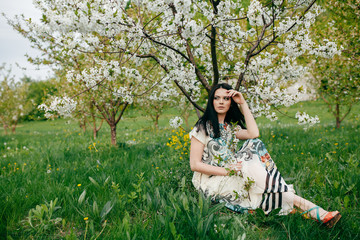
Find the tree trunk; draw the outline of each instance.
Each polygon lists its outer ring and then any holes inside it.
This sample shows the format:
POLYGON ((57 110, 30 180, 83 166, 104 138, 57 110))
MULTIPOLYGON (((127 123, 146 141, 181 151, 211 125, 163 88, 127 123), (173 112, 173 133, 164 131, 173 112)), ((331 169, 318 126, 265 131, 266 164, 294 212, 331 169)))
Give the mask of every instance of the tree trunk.
POLYGON ((14 134, 16 133, 16 124, 12 125, 11 130, 13 135, 14 134))
POLYGON ((110 126, 111 132, 111 144, 114 146, 116 146, 116 126, 113 122, 110 126))
POLYGON ((13 135, 14 134, 16 133, 16 128, 18 121, 16 120, 12 125, 11 130, 13 135))
POLYGON ((85 134, 86 131, 86 124, 84 122, 80 122, 79 124, 81 129, 82 129, 85 134))
POLYGON ((340 124, 341 122, 339 117, 336 117, 336 128, 340 128, 340 124))
POLYGON ((4 132, 5 135, 9 135, 8 134, 7 130, 8 128, 7 124, 3 124, 4 132))
POLYGON ((335 100, 337 100, 336 105, 336 117, 335 115, 336 119, 336 128, 340 128, 340 122, 341 124, 340 115, 340 105, 338 101, 338 99, 335 100))
POLYGON ((158 123, 160 115, 161 114, 156 114, 155 119, 154 126, 155 124, 155 129, 158 130, 158 123))
POLYGON ((97 139, 98 133, 96 126, 96 124, 94 124, 93 129, 93 138, 96 139, 97 139))
POLYGON ((103 119, 101 120, 100 125, 97 129, 96 124, 96 120, 94 116, 93 121, 93 138, 96 139, 97 139, 99 130, 100 130, 104 121, 103 119))

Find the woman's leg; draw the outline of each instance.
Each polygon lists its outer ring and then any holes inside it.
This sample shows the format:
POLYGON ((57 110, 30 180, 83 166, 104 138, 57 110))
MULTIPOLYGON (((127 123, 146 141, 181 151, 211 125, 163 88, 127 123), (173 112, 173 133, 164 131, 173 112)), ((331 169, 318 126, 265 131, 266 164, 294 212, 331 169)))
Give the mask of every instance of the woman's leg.
POLYGON ((314 219, 315 219, 324 224, 328 227, 331 228, 338 222, 341 217, 341 215, 338 211, 328 212, 326 211, 322 208, 307 200, 296 195, 294 195, 294 206, 299 207, 302 211, 306 211, 303 213, 307 213, 314 219))
MULTIPOLYGON (((294 205, 299 208, 303 211, 307 211, 313 208, 318 206, 308 200, 305 199, 297 195, 294 195, 294 205)), ((319 210, 315 209, 308 212, 308 213, 312 218, 317 219, 317 211, 320 211, 319 212, 319 216, 321 220, 329 213, 322 208, 320 207, 317 209, 319 210)))

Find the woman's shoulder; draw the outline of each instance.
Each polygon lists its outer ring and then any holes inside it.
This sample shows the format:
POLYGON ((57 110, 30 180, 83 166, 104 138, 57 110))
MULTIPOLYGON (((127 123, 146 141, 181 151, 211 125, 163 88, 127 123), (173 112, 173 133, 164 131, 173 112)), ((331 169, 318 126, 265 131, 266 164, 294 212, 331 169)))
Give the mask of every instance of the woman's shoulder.
POLYGON ((209 136, 208 135, 203 124, 199 124, 197 123, 192 129, 189 133, 189 138, 192 139, 190 138, 194 137, 204 144, 207 142, 209 136))

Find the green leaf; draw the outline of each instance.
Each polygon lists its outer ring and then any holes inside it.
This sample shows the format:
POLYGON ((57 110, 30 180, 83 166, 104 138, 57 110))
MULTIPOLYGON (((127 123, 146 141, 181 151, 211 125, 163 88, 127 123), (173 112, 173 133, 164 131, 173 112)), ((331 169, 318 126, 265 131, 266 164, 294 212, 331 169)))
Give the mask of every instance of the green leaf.
POLYGON ((100 216, 103 220, 109 212, 110 212, 113 207, 113 205, 111 205, 111 201, 108 201, 104 206, 100 214, 100 216))
POLYGON ((85 198, 86 194, 86 190, 84 190, 81 194, 78 200, 78 203, 81 204, 82 204, 85 198))
POLYGON ((350 200, 349 196, 347 194, 344 198, 344 207, 347 208, 349 204, 350 200))
POLYGON ((105 181, 104 184, 104 186, 107 184, 110 179, 110 176, 108 176, 105 181))
POLYGON ((176 238, 176 232, 177 234, 176 228, 173 222, 170 222, 169 224, 170 230, 174 238, 176 238))
POLYGON ((89 177, 89 180, 97 187, 101 186, 91 177, 89 177))
POLYGON ((96 216, 100 213, 99 212, 98 206, 96 201, 94 201, 93 204, 93 212, 96 216))

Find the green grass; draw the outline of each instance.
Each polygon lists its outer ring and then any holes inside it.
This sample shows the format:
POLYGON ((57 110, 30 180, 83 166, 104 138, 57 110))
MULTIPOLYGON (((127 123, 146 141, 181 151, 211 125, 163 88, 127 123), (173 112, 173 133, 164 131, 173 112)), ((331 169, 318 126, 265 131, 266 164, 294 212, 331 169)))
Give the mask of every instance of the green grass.
MULTIPOLYGON (((284 216, 241 215, 230 212, 221 205, 213 205, 197 193, 191 185, 191 173, 187 159, 180 159, 181 152, 165 145, 173 133, 168 126, 168 119, 176 114, 176 109, 169 110, 160 118, 160 130, 155 131, 149 118, 142 116, 138 110, 127 113, 119 124, 117 133, 120 148, 110 147, 109 130, 106 126, 101 130, 98 140, 93 140, 90 131, 83 133, 74 121, 61 120, 23 123, 18 127, 16 135, 0 136, 0 214, 1 220, 0 239, 183 239, 236 239, 244 236, 248 239, 359 239, 360 220, 359 215, 360 160, 359 139, 359 105, 338 130, 334 128, 334 121, 324 105, 320 102, 305 102, 285 110, 290 114, 306 110, 312 114, 318 114, 322 123, 305 131, 292 119, 281 117, 280 121, 270 122, 265 119, 258 119, 262 139, 287 182, 294 185, 298 194, 329 210, 339 210, 344 217, 331 231, 321 226, 315 221, 303 219, 299 214, 284 216), (57 199, 58 210, 49 210, 50 201, 57 199)), ((190 119, 190 125, 197 121, 194 113, 190 119)))

